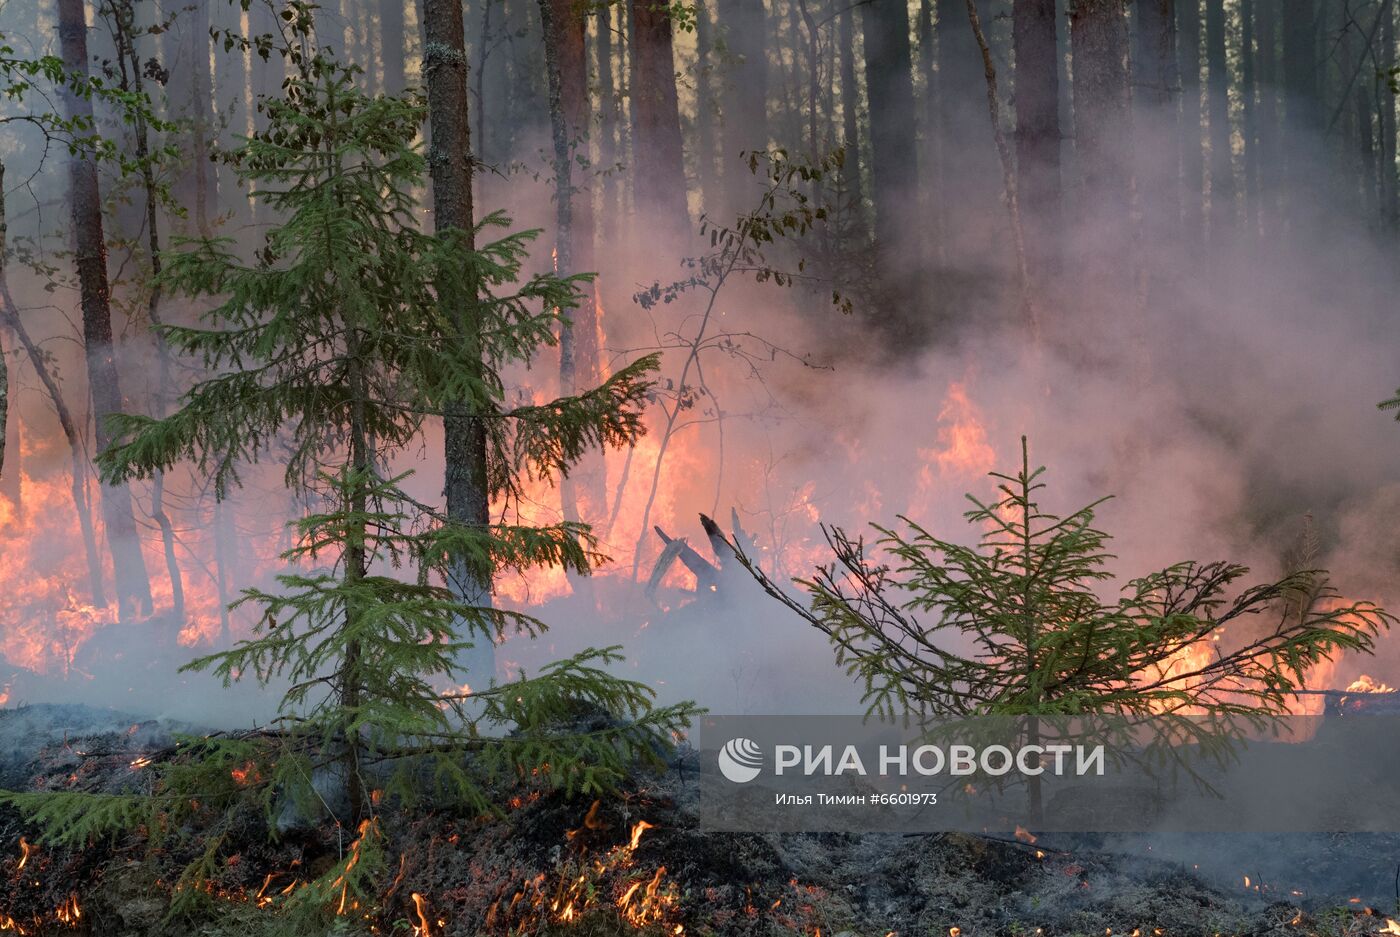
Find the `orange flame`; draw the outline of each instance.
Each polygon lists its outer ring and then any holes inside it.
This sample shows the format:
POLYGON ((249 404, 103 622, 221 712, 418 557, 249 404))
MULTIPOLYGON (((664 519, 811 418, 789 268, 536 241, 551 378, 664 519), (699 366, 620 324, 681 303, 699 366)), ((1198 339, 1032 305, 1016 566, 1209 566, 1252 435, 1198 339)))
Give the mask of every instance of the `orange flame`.
POLYGON ((426 915, 427 906, 426 901, 420 893, 412 892, 411 897, 418 922, 414 930, 414 937, 431 937, 430 927, 426 915))
POLYGON ((1373 694, 1382 693, 1392 693, 1397 692, 1395 688, 1388 685, 1383 682, 1376 682, 1368 675, 1363 674, 1346 687, 1346 692, 1353 693, 1373 694))

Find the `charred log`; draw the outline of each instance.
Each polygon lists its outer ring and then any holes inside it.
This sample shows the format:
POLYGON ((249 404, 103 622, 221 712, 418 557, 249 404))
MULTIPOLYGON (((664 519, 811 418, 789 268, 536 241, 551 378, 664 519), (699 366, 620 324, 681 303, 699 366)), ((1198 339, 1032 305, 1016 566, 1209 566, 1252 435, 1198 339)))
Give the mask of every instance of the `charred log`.
POLYGON ((720 569, 695 551, 684 538, 674 538, 669 535, 657 524, 653 529, 665 546, 654 567, 647 586, 647 594, 652 596, 673 563, 678 560, 696 577, 697 591, 704 592, 718 590, 720 578, 720 569))

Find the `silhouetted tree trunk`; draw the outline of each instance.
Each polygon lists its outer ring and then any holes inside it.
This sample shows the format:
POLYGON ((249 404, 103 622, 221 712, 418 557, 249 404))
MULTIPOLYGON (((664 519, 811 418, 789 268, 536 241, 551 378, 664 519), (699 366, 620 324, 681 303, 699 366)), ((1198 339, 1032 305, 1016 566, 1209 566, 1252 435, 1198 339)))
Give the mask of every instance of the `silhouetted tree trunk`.
POLYGON ((1057 19, 1055 0, 1013 0, 1013 45, 1015 65, 1016 154, 1019 202, 1026 236, 1027 260, 1033 278, 1042 283, 1053 268, 1060 219, 1061 189, 1057 19))
POLYGON ((648 220, 648 236, 655 235, 665 240, 677 240, 689 229, 689 223, 672 38, 672 24, 669 8, 652 0, 631 0, 633 30, 631 96, 635 110, 633 147, 634 193, 639 209, 648 220))
MULTIPOLYGON (((456 228, 472 244, 474 224, 471 135, 462 3, 457 0, 423 0, 425 46, 423 68, 429 111, 429 165, 432 184, 435 231, 443 233, 456 228)), ((464 404, 458 404, 444 418, 445 488, 447 515, 451 521, 465 526, 484 527, 490 524, 486 429, 482 420, 473 416, 464 404)), ((476 563, 460 556, 453 562, 450 588, 468 604, 487 607, 491 601, 492 569, 489 561, 476 563)), ((480 323, 475 314, 476 289, 469 285, 464 296, 455 286, 441 295, 447 314, 455 319, 470 353, 480 353, 480 323)), ((480 638, 464 664, 469 676, 478 679, 494 676, 494 646, 480 638)))
MULTIPOLYGON (((938 84, 939 133, 943 143, 937 200, 942 210, 943 254, 948 264, 959 269, 986 267, 988 256, 1005 256, 1001 239, 1003 229, 987 221, 1001 216, 1002 180, 995 144, 988 122, 984 69, 980 51, 969 26, 966 0, 937 0, 938 84)), ((871 51, 867 34, 867 58, 871 51)))
POLYGON ((1197 243, 1204 236, 1204 185, 1205 167, 1203 151, 1201 82, 1201 30, 1199 0, 1177 0, 1178 28, 1178 64, 1182 87, 1181 134, 1182 215, 1185 236, 1190 243, 1197 243))
POLYGON ((1258 167, 1258 191, 1256 206, 1261 231, 1271 231, 1278 226, 1278 198, 1280 187, 1280 158, 1278 143, 1281 134, 1279 100, 1279 4, 1275 2, 1257 3, 1255 21, 1256 43, 1255 59, 1257 76, 1256 133, 1259 154, 1258 167))
MULTIPOLYGON (((1396 229, 1400 205, 1397 201, 1397 194, 1400 190, 1397 178, 1396 155, 1397 136, 1396 115, 1391 92, 1383 80, 1378 80, 1378 91, 1382 103, 1379 110, 1380 215, 1384 226, 1391 230, 1396 229)), ((1384 17, 1381 24, 1380 57, 1380 71, 1386 75, 1394 74, 1396 66, 1396 45, 1395 10, 1384 17)))
POLYGON ((1152 237, 1177 236, 1181 206, 1180 195, 1177 104, 1180 82, 1177 65, 1175 0, 1140 0, 1134 11, 1136 34, 1136 55, 1134 59, 1135 118, 1134 133, 1137 151, 1137 176, 1143 222, 1152 237))
POLYGON ((1348 102, 1351 106, 1345 121, 1348 132, 1345 136, 1354 141, 1355 151, 1354 159, 1355 175, 1352 185, 1346 187, 1346 197, 1359 211, 1362 217, 1374 218, 1377 202, 1377 173, 1372 115, 1370 109, 1371 83, 1356 81, 1361 70, 1365 69, 1369 52, 1362 26, 1359 22, 1354 21, 1345 28, 1339 50, 1342 86, 1341 93, 1350 100, 1339 100, 1337 117, 1340 118, 1348 102))
POLYGON ((695 9, 697 59, 694 79, 696 92, 695 147, 695 163, 697 170, 697 182, 700 188, 702 211, 716 218, 723 201, 716 166, 717 124, 718 120, 714 80, 716 69, 714 38, 715 28, 707 5, 701 4, 695 9))
POLYGON ((869 109, 872 166, 871 191, 874 208, 874 229, 878 256, 885 271, 911 252, 912 240, 920 233, 917 223, 918 163, 907 6, 903 0, 873 0, 862 7, 866 81, 869 109))
POLYGON ((845 151, 844 156, 843 177, 849 198, 856 211, 858 225, 863 225, 863 191, 861 141, 859 122, 861 105, 855 65, 855 38, 854 15, 848 7, 840 13, 838 23, 839 78, 841 87, 842 145, 845 151))
MULTIPOLYGON (((800 42, 805 57, 806 85, 806 121, 805 134, 809 158, 815 161, 821 158, 823 149, 820 137, 822 95, 821 80, 821 41, 820 28, 807 0, 792 0, 794 42, 800 42), (800 15, 801 30, 796 22, 800 15)), ((796 58, 793 64, 796 71, 796 58)))
MULTIPOLYGON (((190 19, 183 25, 186 48, 184 61, 189 64, 188 109, 186 113, 191 122, 190 164, 182 185, 177 188, 176 195, 182 205, 190 207, 190 214, 199 235, 204 238, 211 235, 211 216, 217 212, 218 197, 209 156, 209 144, 213 130, 210 52, 210 24, 208 0, 194 0, 183 14, 190 19)), ((178 93, 181 86, 177 72, 170 86, 178 93)))
POLYGON ((1313 167, 1307 155, 1321 128, 1318 100, 1319 72, 1314 33, 1314 0, 1282 0, 1282 83, 1285 94, 1285 112, 1288 136, 1297 135, 1295 145, 1288 146, 1281 152, 1285 167, 1284 180, 1289 199, 1288 222, 1295 225, 1299 220, 1302 207, 1311 201, 1316 182, 1313 178, 1313 167))
POLYGON ((1126 222, 1131 192, 1131 176, 1128 146, 1131 125, 1127 26, 1125 0, 1077 0, 1070 18, 1074 75, 1075 144, 1085 198, 1101 210, 1100 219, 1109 222, 1126 222))
POLYGON ((745 189, 750 174, 739 158, 740 152, 765 150, 771 141, 767 115, 769 78, 767 17, 764 0, 717 0, 718 24, 722 30, 731 58, 722 109, 721 170, 726 188, 734 200, 728 206, 731 212, 747 210, 740 193, 745 189))
POLYGON ((1257 57, 1255 49, 1256 30, 1255 17, 1255 0, 1241 0, 1240 9, 1241 31, 1241 91, 1242 113, 1241 126, 1244 149, 1244 203, 1246 224, 1251 237, 1258 235, 1259 153, 1256 99, 1258 93, 1257 80, 1257 57))
MULTIPOLYGON (((256 108, 248 95, 249 71, 248 54, 237 48, 226 50, 218 42, 210 78, 211 133, 225 149, 231 149, 234 141, 250 134, 252 115, 256 108)), ((208 166, 211 190, 226 193, 226 210, 238 212, 237 223, 246 223, 251 216, 251 193, 245 188, 234 185, 232 192, 220 177, 224 167, 213 161, 208 166)), ((205 13, 212 18, 206 25, 206 37, 210 28, 244 34, 243 13, 239 3, 219 2, 215 1, 214 9, 205 13)))
POLYGON ((380 37, 381 43, 381 61, 383 72, 383 89, 386 94, 393 95, 401 93, 406 86, 405 63, 405 3, 410 3, 414 0, 379 0, 380 37))
MULTIPOLYGON (((81 301, 84 344, 90 392, 93 402, 96 445, 100 452, 112 443, 106 417, 124 410, 115 362, 102 208, 96 168, 92 160, 80 154, 69 159, 70 207, 81 301)), ((101 488, 105 532, 112 558, 119 613, 123 618, 135 611, 149 615, 152 601, 149 580, 137 533, 130 490, 124 483, 101 488)), ((65 68, 72 74, 87 75, 86 18, 82 0, 58 0, 60 47, 65 68)), ((65 103, 70 119, 91 120, 92 101, 68 92, 65 103)))
MULTIPOLYGON (((4 330, 0 329, 0 479, 6 479, 5 470, 6 456, 8 451, 10 404, 8 361, 8 352, 3 342, 4 330)), ((7 222, 4 197, 4 165, 0 162, 0 281, 5 277, 4 268, 7 262, 7 222)), ((15 460, 11 459, 11 472, 13 472, 15 460)))
POLYGON ((1210 165, 1210 237, 1217 241, 1234 222, 1235 192, 1231 131, 1229 113, 1229 77, 1226 54, 1225 15, 1224 0, 1206 0, 1206 37, 1208 80, 1208 116, 1211 160, 1210 165))
MULTIPOLYGON (((919 167, 920 191, 920 208, 926 219, 926 236, 931 262, 939 266, 946 264, 944 213, 940 198, 943 193, 939 184, 947 145, 940 133, 940 90, 937 47, 936 14, 934 0, 920 0, 918 8, 917 38, 918 46, 918 72, 923 85, 918 114, 920 136, 919 167)), ((843 55, 850 47, 850 54, 854 55, 853 45, 842 37, 841 43, 843 55)))
MULTIPOLYGON (((634 24, 630 3, 620 2, 616 6, 619 26, 618 56, 620 65, 619 100, 619 153, 625 165, 634 166, 636 155, 636 101, 631 92, 634 76, 633 60, 635 56, 634 24)), ((635 187, 620 182, 618 187, 619 193, 619 214, 625 218, 636 208, 635 187)))
POLYGON ((617 181, 618 174, 612 171, 619 159, 619 108, 614 77, 614 6, 607 5, 598 10, 597 37, 597 54, 599 94, 599 165, 606 172, 598 179, 601 190, 601 236, 608 243, 615 241, 617 219, 622 213, 620 186, 617 181))
MULTIPOLYGON (((593 203, 590 194, 573 183, 574 152, 587 152, 588 88, 585 58, 585 23, 576 0, 540 0, 546 39, 546 61, 551 83, 549 96, 554 154, 556 202, 556 263, 562 275, 594 271, 593 203)), ((566 396, 598 384, 597 317, 594 286, 588 285, 578 305, 569 312, 570 323, 563 325, 560 337, 560 390, 566 396)), ((598 464, 590 463, 560 480, 561 503, 565 520, 576 521, 586 517, 579 503, 581 492, 590 513, 603 511, 605 498, 598 464)))
MULTIPOLYGON (((7 358, 8 352, 3 341, 4 333, 0 330, 0 482, 7 482, 10 476, 5 473, 6 454, 10 436, 9 427, 10 411, 9 378, 7 358)), ((11 459, 11 475, 15 471, 14 466, 15 460, 11 459)))
MULTIPOLYGON (((132 129, 144 198, 146 246, 149 256, 151 280, 147 302, 147 313, 157 353, 156 370, 155 417, 165 417, 167 403, 172 393, 171 354, 161 329, 162 273, 160 228, 158 213, 159 197, 148 137, 149 129, 144 119, 138 119, 132 129)), ((164 636, 173 644, 185 621, 185 607, 183 577, 178 563, 175 531, 164 504, 165 472, 158 470, 152 473, 151 515, 161 532, 166 569, 171 589, 171 611, 173 628, 164 636)), ((145 79, 135 37, 135 8, 131 0, 120 0, 112 5, 112 30, 119 62, 120 86, 124 92, 145 93, 145 79)))
MULTIPOLYGON (((4 467, 0 475, 0 495, 8 500, 10 507, 10 519, 13 524, 23 527, 26 516, 23 480, 23 428, 17 397, 7 409, 7 420, 3 443, 9 449, 4 459, 4 467)), ((4 351, 9 330, 0 325, 0 351, 4 351)), ((0 372, 7 371, 8 365, 0 367, 0 372)), ((7 383, 8 375, 0 374, 7 383)))
POLYGON ((214 558, 214 581, 220 616, 220 646, 231 647, 231 618, 228 607, 230 599, 228 587, 231 555, 230 544, 232 537, 232 505, 228 502, 214 497, 212 515, 214 558))

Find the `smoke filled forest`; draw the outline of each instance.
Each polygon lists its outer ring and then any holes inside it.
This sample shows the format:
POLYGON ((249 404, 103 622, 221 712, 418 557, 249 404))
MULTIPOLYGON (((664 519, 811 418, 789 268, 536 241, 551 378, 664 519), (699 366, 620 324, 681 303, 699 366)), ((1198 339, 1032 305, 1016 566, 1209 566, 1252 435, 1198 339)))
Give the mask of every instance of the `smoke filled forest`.
POLYGON ((932 937, 1400 934, 1400 542, 1400 3, 1369 0, 0 0, 0 933, 110 937, 220 935, 932 937), (923 746, 867 772, 855 750, 879 729, 923 746))

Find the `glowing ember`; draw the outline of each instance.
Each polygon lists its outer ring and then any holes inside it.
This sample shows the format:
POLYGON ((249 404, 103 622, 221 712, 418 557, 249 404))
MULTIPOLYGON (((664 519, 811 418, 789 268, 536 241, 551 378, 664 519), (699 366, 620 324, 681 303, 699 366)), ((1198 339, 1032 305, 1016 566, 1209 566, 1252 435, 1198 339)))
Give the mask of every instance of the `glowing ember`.
POLYGON ((230 770, 230 776, 239 786, 243 786, 249 783, 254 783, 260 780, 255 764, 251 761, 247 761, 243 766, 236 768, 230 770))

